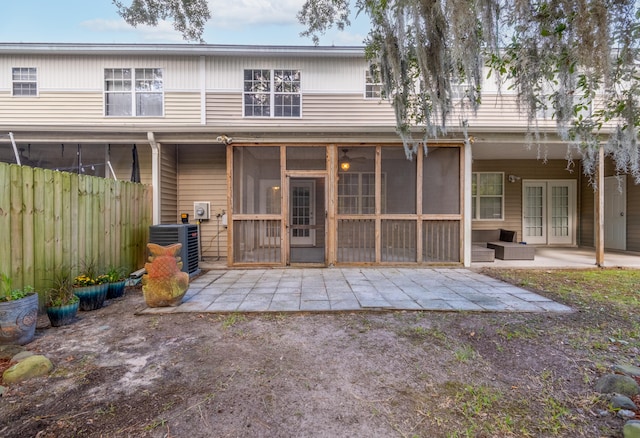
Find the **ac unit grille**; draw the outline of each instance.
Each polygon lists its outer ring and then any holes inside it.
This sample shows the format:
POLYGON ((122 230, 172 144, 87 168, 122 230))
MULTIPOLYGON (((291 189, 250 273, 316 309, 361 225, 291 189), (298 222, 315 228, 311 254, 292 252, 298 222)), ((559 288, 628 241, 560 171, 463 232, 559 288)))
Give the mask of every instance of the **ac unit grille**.
POLYGON ((198 226, 189 224, 166 224, 164 225, 155 225, 150 227, 150 233, 149 242, 165 246, 180 242, 182 245, 180 256, 183 264, 182 271, 189 273, 190 277, 200 272, 198 264, 199 259, 198 248, 198 226))

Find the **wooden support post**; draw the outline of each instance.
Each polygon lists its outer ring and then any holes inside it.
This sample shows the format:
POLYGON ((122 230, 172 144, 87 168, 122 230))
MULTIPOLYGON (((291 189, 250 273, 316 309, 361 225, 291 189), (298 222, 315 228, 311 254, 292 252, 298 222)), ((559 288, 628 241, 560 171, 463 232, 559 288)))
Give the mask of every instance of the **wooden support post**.
POLYGON ((604 266, 604 147, 601 145, 599 149, 597 169, 597 185, 595 194, 596 198, 595 202, 596 206, 595 210, 596 212, 595 218, 596 238, 595 244, 596 254, 596 264, 599 268, 604 266))

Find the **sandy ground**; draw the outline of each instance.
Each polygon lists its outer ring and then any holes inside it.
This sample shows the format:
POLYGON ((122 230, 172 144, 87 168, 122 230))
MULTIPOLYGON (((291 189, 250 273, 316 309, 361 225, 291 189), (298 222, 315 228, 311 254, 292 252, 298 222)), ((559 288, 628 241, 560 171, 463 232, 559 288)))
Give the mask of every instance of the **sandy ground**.
MULTIPOLYGON (((607 405, 592 392, 593 382, 606 366, 585 346, 581 330, 594 324, 593 315, 582 312, 566 315, 423 312, 357 312, 348 313, 135 315, 144 305, 140 289, 128 288, 125 297, 108 303, 102 310, 79 313, 79 320, 67 327, 38 329, 36 339, 26 347, 50 358, 56 367, 50 376, 11 386, 0 400, 0 436, 7 437, 365 437, 546 436, 588 437, 620 436, 622 421, 601 412, 607 405)), ((617 351, 618 356, 633 356, 634 351, 617 351)))

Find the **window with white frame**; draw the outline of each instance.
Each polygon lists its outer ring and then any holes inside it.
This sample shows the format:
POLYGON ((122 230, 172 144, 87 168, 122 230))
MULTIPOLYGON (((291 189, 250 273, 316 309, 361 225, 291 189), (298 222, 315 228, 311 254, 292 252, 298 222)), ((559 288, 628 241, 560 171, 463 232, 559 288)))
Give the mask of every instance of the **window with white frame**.
MULTIPOLYGON (((338 182, 338 214, 375 214, 375 172, 345 172, 340 174, 338 182)), ((382 172, 381 179, 382 191, 381 196, 382 212, 386 212, 386 174, 382 172)))
POLYGON ((270 70, 266 69, 249 69, 244 71, 244 83, 243 108, 245 117, 301 117, 301 105, 302 101, 301 90, 301 74, 299 70, 281 69, 270 70))
POLYGON ((472 218, 478 220, 503 220, 504 194, 504 173, 500 172, 477 172, 472 174, 472 218))
POLYGON ((164 102, 163 70, 158 68, 110 68, 104 70, 104 86, 105 116, 123 116, 152 117, 163 116, 164 102))
POLYGON ((12 69, 12 90, 13 96, 37 96, 37 69, 34 67, 16 67, 12 69))
POLYGON ((374 77, 370 70, 366 70, 365 75, 365 98, 370 99, 380 99, 385 97, 383 89, 383 85, 378 74, 374 77))

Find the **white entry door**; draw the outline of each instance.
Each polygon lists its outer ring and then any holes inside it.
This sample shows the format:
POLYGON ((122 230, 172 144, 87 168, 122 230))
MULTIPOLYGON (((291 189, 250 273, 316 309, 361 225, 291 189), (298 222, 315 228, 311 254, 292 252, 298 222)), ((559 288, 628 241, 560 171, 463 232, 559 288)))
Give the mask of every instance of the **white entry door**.
POLYGON ((290 183, 290 212, 291 240, 290 244, 293 246, 311 246, 315 245, 315 229, 312 229, 316 222, 315 213, 315 180, 299 180, 291 178, 290 183))
POLYGON ((605 248, 609 249, 626 250, 626 177, 621 175, 620 179, 614 176, 605 178, 604 197, 605 206, 604 211, 604 238, 605 248))
POLYGON ((575 245, 576 199, 576 182, 572 180, 557 180, 537 181, 529 180, 523 182, 523 241, 532 244, 555 245, 575 245))

